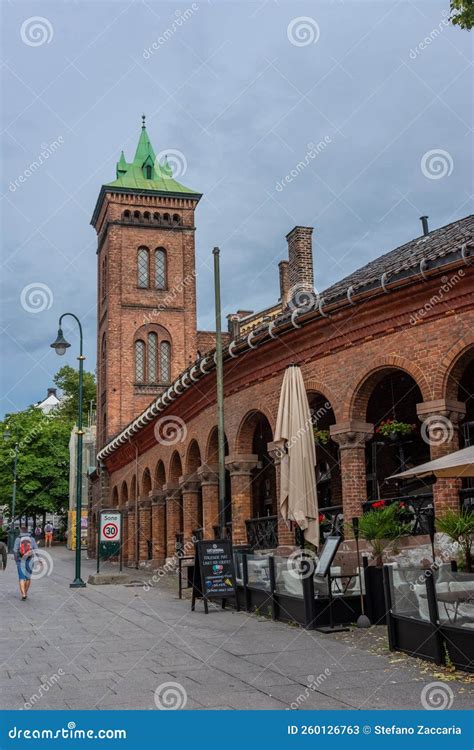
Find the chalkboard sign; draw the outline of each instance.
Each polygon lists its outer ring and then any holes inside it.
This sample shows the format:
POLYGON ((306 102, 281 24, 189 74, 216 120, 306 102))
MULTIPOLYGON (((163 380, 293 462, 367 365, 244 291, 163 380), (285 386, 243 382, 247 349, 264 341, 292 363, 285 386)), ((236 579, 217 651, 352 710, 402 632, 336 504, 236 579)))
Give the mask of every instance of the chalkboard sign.
POLYGON ((221 599, 223 607, 227 598, 236 596, 236 588, 234 568, 232 553, 232 543, 228 540, 202 540, 195 543, 195 556, 192 601, 192 610, 194 610, 196 598, 204 599, 205 612, 208 613, 207 601, 211 599, 221 599))
POLYGON ((330 536, 326 538, 318 563, 315 573, 316 576, 321 577, 327 576, 341 541, 341 536, 330 536))

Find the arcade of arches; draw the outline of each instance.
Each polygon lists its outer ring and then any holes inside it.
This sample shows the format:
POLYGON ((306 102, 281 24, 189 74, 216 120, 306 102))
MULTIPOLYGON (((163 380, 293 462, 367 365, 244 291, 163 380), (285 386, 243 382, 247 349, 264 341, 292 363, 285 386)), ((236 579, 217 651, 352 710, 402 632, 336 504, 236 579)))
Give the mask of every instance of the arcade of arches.
MULTIPOLYGON (((415 480, 407 483, 388 479, 392 474, 474 443, 474 347, 473 343, 457 355, 448 356, 429 380, 415 368, 387 362, 364 372, 355 372, 351 386, 338 396, 333 389, 313 380, 310 366, 302 366, 311 411, 316 451, 315 480, 317 484, 320 518, 324 528, 361 514, 373 502, 395 498, 408 498, 424 507, 447 508, 474 505, 474 484, 472 480, 415 480), (391 420, 410 426, 408 434, 382 434, 380 427, 391 420)), ((127 463, 110 474, 109 494, 111 504, 123 510, 125 531, 124 558, 130 564, 147 560, 162 561, 193 538, 213 538, 218 531, 219 506, 217 429, 214 422, 214 407, 210 407, 186 423, 186 439, 175 445, 157 445, 139 452, 138 460, 127 463)), ((225 529, 235 545, 248 545, 260 549, 294 545, 294 531, 280 517, 278 507, 279 485, 278 448, 273 440, 282 377, 282 373, 260 386, 254 385, 226 398, 226 436, 225 441, 226 497, 225 529), (252 404, 262 404, 261 408, 247 408, 252 404)))

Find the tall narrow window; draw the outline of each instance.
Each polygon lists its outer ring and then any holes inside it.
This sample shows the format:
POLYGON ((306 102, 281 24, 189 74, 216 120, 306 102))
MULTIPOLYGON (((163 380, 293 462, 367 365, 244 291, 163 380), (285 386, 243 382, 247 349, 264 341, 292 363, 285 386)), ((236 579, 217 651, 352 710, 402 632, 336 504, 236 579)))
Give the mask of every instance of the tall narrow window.
POLYGON ((103 302, 106 298, 107 290, 107 256, 104 256, 102 263, 101 286, 101 296, 103 302))
POLYGON ((153 332, 148 334, 147 345, 148 343, 147 354, 147 381, 150 383, 157 383, 157 334, 153 332))
POLYGON ((162 382, 169 383, 171 379, 171 346, 169 342, 163 341, 160 345, 160 378, 162 382))
POLYGON ((139 340, 135 342, 135 378, 137 383, 143 383, 145 379, 145 344, 143 340, 139 340))
POLYGON ((146 171, 146 179, 152 180, 152 169, 151 165, 146 165, 145 169, 146 171))
POLYGON ((158 248, 155 252, 155 285, 157 289, 166 289, 166 277, 167 273, 166 264, 166 252, 163 248, 158 248))
POLYGON ((148 288, 149 284, 149 253, 147 248, 141 247, 138 251, 138 288, 148 288))

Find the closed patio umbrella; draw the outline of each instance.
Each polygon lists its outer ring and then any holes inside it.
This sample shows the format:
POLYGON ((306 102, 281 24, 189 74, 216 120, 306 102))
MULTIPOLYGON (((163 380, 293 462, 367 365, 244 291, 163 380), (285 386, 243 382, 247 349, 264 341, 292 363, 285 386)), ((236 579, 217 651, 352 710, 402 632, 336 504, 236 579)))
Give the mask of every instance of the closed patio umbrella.
POLYGON ((389 479, 399 478, 420 477, 431 475, 441 478, 453 478, 474 477, 474 446, 470 446, 437 459, 412 468, 396 475, 392 475, 389 479))
POLYGON ((298 366, 292 365, 286 369, 282 385, 274 441, 286 445, 281 457, 280 510, 284 519, 296 522, 303 531, 305 540, 319 547, 319 537, 318 508, 315 475, 316 454, 315 450, 312 419, 301 371, 298 366))

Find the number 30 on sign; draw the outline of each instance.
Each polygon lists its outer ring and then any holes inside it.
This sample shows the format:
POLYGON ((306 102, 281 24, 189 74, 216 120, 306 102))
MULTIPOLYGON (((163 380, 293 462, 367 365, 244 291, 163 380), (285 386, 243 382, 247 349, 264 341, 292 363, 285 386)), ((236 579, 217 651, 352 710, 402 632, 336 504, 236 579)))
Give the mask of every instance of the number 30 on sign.
POLYGON ((120 530, 121 526, 120 519, 120 513, 114 512, 102 512, 100 519, 100 542, 120 542, 120 530))

